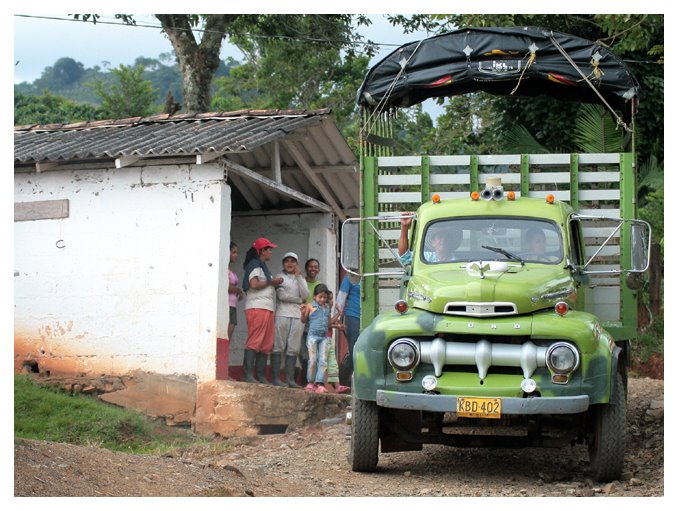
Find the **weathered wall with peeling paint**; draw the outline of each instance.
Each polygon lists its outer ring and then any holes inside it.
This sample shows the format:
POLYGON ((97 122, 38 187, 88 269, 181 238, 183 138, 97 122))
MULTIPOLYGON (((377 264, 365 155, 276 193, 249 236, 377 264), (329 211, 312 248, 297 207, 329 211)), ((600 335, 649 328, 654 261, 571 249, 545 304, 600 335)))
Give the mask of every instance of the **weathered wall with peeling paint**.
POLYGON ((14 223, 15 372, 27 361, 37 361, 40 370, 55 374, 122 374, 139 369, 153 373, 187 375, 203 381, 214 378, 215 343, 217 336, 225 336, 226 322, 220 313, 225 303, 230 225, 230 190, 223 180, 223 170, 216 165, 170 165, 87 171, 81 170, 15 174, 15 202, 69 199, 69 217, 19 222, 14 223))

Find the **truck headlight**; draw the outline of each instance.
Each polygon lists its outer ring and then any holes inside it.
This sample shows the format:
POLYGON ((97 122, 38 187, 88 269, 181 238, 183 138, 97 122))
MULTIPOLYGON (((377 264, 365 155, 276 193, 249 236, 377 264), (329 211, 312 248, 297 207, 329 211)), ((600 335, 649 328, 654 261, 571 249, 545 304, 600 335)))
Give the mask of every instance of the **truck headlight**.
POLYGON ((388 360, 392 367, 399 371, 407 371, 413 368, 419 364, 420 356, 419 350, 416 342, 411 339, 404 338, 396 340, 392 343, 388 350, 387 356, 388 360))
POLYGON ((559 374, 570 374, 579 366, 579 354, 576 348, 571 344, 564 342, 558 342, 549 347, 546 354, 546 362, 549 369, 553 372, 559 374))

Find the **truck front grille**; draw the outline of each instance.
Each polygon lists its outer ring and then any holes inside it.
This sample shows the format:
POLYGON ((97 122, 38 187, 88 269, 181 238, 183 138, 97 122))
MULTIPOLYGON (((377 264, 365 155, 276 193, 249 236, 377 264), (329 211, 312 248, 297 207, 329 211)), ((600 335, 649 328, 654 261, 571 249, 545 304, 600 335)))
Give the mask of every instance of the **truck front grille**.
POLYGON ((482 317, 488 316, 489 317, 513 315, 517 314, 517 308, 515 304, 510 302, 494 302, 490 303, 484 302, 450 302, 445 305, 443 312, 444 314, 461 316, 482 317))
POLYGON ((530 341, 518 345, 514 344, 492 343, 484 339, 474 342, 457 342, 447 341, 441 338, 436 338, 431 341, 423 341, 419 342, 421 357, 421 362, 433 365, 436 376, 441 376, 445 365, 474 365, 477 369, 479 378, 484 380, 491 366, 512 367, 519 367, 522 371, 524 378, 529 378, 538 367, 546 367, 546 357, 547 347, 538 346, 530 341))

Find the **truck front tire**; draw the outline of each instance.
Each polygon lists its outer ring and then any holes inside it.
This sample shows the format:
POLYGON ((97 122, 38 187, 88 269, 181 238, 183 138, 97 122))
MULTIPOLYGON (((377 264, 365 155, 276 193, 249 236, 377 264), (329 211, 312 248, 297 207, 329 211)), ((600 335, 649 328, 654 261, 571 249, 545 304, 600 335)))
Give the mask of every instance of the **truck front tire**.
POLYGON ((605 482, 619 479, 622 473, 624 459, 626 424, 626 396, 622 375, 618 374, 615 380, 615 401, 605 405, 600 405, 595 412, 593 431, 593 440, 589 447, 589 455, 592 474, 598 481, 605 482))
POLYGON ((379 410, 376 402, 357 399, 354 394, 352 404, 351 437, 349 455, 349 462, 353 471, 360 472, 371 472, 376 470, 378 459, 379 437, 379 410))

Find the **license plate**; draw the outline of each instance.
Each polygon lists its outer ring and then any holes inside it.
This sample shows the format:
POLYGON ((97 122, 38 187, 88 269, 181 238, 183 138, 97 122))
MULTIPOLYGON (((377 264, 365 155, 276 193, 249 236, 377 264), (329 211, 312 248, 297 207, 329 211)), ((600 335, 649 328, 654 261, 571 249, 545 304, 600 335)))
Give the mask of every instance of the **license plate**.
POLYGON ((495 418, 497 419, 501 417, 501 399, 497 398, 463 397, 457 397, 457 415, 462 417, 481 418, 495 418))

